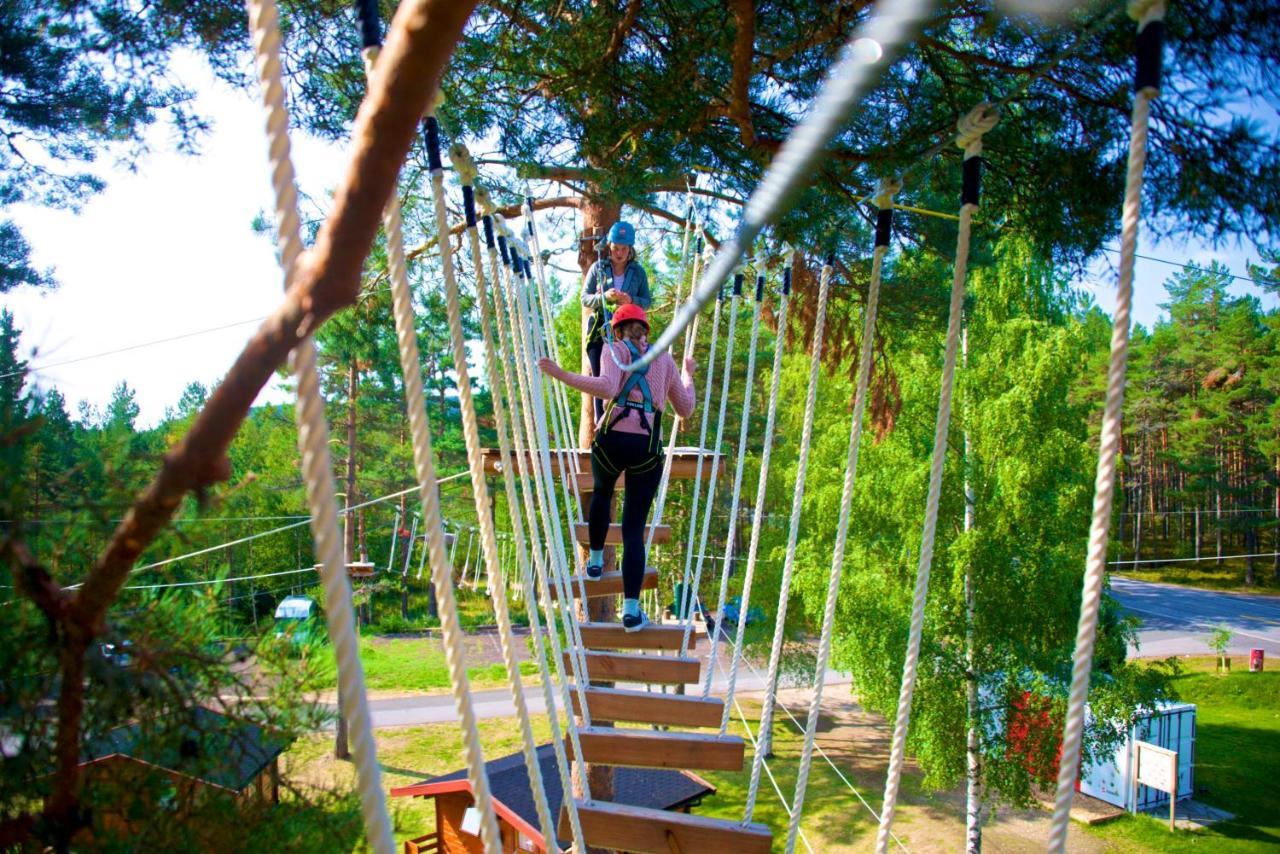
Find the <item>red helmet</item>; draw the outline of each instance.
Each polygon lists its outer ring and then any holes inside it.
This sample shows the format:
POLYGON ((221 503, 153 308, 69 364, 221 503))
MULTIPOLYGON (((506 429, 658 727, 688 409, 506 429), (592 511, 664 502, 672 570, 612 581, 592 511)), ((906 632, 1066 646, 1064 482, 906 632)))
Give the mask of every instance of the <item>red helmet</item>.
POLYGON ((621 324, 626 322, 635 321, 641 322, 648 331, 649 325, 646 313, 643 308, 633 303, 629 303, 621 306, 613 313, 611 326, 615 329, 621 324))

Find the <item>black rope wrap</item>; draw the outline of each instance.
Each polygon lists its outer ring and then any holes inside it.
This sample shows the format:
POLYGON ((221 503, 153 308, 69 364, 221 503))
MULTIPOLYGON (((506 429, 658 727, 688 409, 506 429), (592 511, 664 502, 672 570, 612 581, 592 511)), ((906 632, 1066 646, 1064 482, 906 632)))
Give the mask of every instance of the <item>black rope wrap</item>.
POLYGON ((512 266, 505 236, 499 235, 497 239, 500 255, 504 265, 509 268, 512 266))
POLYGON ((703 240, 701 236, 698 236, 696 240, 696 249, 695 254, 700 254, 703 249, 703 240))
POLYGON ((533 236, 534 232, 533 220, 532 215, 534 211, 534 198, 530 196, 531 197, 526 197, 526 202, 529 212, 526 222, 526 231, 529 236, 533 236))
POLYGON ((964 159, 962 169, 963 178, 961 200, 961 205, 979 205, 981 170, 981 163, 982 159, 979 155, 964 159))
POLYGON ((743 273, 737 273, 734 278, 733 291, 733 295, 739 298, 742 294, 745 277, 743 273))
POLYGON ((427 149, 429 168, 432 172, 439 171, 443 168, 441 160, 439 126, 437 119, 433 116, 428 116, 424 121, 424 130, 427 149))
POLYGON ((492 217, 488 215, 482 217, 485 240, 487 248, 492 249, 495 247, 495 241, 492 217))
POLYGON ((529 281, 533 281, 533 269, 529 258, 521 258, 525 276, 529 281))
POLYGON ((892 227, 893 211, 892 207, 879 209, 876 226, 874 247, 890 246, 892 227))
POLYGON ((824 265, 828 267, 834 267, 835 259, 835 252, 829 252, 824 261, 824 265))
POLYGON ((1139 31, 1136 48, 1136 67, 1134 91, 1139 92, 1145 89, 1159 90, 1162 78, 1163 62, 1163 48, 1165 32, 1164 21, 1154 19, 1139 31))
POLYGON ((762 274, 758 274, 756 280, 756 296, 755 298, 758 303, 763 301, 764 296, 765 276, 762 274))
POLYGON ((792 268, 788 266, 783 269, 783 295, 788 295, 791 293, 792 281, 792 268))
POLYGON ((471 185, 464 184, 462 188, 464 211, 467 227, 475 227, 477 224, 477 219, 474 196, 474 191, 471 185))
POLYGON ((363 48, 376 48, 381 46, 380 17, 377 0, 357 0, 356 8, 361 30, 363 48))

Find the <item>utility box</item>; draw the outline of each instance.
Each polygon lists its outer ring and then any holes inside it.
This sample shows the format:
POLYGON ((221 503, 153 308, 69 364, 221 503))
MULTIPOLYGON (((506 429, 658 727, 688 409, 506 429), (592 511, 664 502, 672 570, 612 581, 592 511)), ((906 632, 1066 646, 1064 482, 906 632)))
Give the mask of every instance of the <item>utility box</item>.
POLYGON ((1146 811, 1169 805, 1169 793, 1138 785, 1135 800, 1134 781, 1135 742, 1142 741, 1177 752, 1178 800, 1192 798, 1195 749, 1196 705, 1183 703, 1161 703, 1156 710, 1139 718, 1128 730, 1123 741, 1111 756, 1098 756, 1094 762, 1082 767, 1078 787, 1081 792, 1130 811, 1146 811))

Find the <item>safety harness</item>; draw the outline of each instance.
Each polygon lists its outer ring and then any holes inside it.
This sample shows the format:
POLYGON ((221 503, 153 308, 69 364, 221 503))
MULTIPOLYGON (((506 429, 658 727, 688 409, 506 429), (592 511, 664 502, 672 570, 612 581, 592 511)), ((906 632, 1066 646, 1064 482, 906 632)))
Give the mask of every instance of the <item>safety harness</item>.
MULTIPOLYGON (((620 391, 611 402, 606 414, 607 430, 613 427, 631 411, 637 412, 642 427, 652 435, 654 431, 647 416, 656 413, 660 418, 661 412, 654 407, 650 385, 647 380, 647 373, 649 366, 645 365, 630 372, 620 391), (643 400, 637 401, 630 399, 632 390, 639 390, 643 400), (622 409, 609 421, 609 415, 613 408, 622 409)), ((632 364, 640 360, 642 354, 634 342, 628 339, 623 342, 630 352, 632 364)))

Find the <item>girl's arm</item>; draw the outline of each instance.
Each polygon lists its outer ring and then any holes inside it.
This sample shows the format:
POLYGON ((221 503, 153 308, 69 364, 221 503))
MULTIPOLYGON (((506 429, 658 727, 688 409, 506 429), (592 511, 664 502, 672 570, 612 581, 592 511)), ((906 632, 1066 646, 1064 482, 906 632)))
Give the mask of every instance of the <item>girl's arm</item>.
POLYGON ((686 418, 693 413, 695 399, 694 374, 696 363, 693 357, 686 357, 685 362, 685 371, 677 377, 673 361, 671 374, 672 378, 668 390, 668 397, 677 414, 682 418, 686 418))
POLYGON ((612 399, 617 392, 619 371, 612 358, 607 354, 602 354, 601 365, 601 376, 595 377, 567 371, 550 359, 545 357, 538 361, 538 366, 543 372, 573 388, 591 396, 607 400, 612 399))

